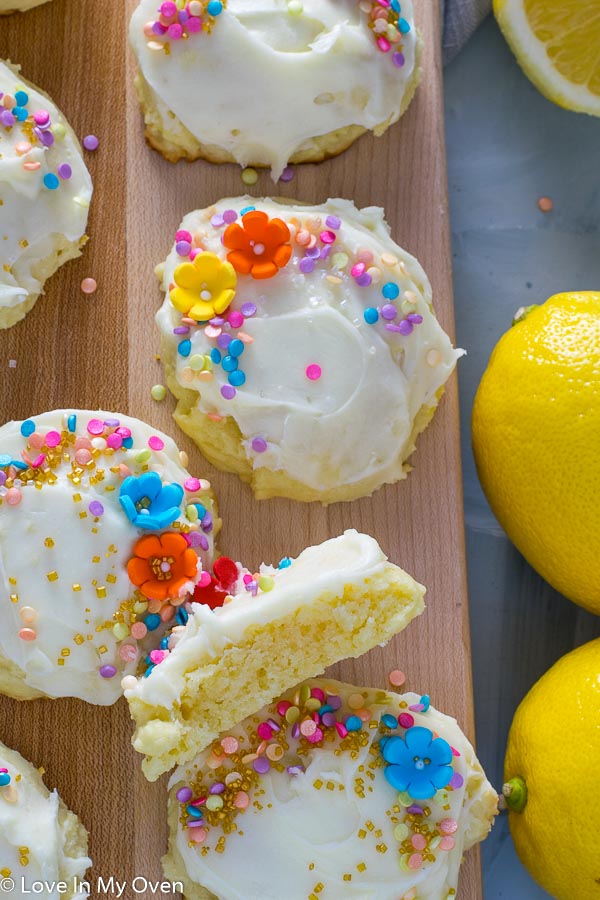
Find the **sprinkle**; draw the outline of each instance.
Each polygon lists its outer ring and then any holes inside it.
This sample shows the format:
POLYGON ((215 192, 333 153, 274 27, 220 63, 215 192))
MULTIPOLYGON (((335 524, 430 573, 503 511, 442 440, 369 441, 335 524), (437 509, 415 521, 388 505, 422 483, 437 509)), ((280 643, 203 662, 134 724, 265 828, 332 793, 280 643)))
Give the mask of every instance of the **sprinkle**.
POLYGON ((88 508, 90 512, 93 516, 101 516, 104 512, 104 508, 101 502, 95 500, 90 503, 88 508))
POLYGON ((60 182, 58 177, 53 173, 46 173, 43 178, 43 182, 46 188, 50 190, 56 190, 59 186, 60 182))
POLYGON ((398 719, 399 723, 402 728, 407 729, 414 727, 414 717, 408 713, 401 713, 398 719))
POLYGON ((89 151, 94 151, 98 148, 99 144, 99 140, 96 135, 91 134, 84 137, 82 142, 85 149, 89 151))
POLYGON ((406 681, 406 677, 404 673, 400 670, 397 669, 390 672, 388 677, 389 683, 395 687, 399 687, 403 685, 406 681))
POLYGON ((230 400, 234 398, 237 392, 233 386, 227 385, 223 385, 220 392, 224 399, 230 400))
POLYGON ((265 757, 260 757, 255 759, 253 763, 253 767, 256 772, 260 774, 266 774, 270 770, 271 766, 269 759, 265 757))
POLYGON ((26 607, 22 607, 19 614, 22 622, 26 624, 33 624, 37 619, 37 614, 36 610, 28 606, 24 606, 26 607))
POLYGON ((222 739, 221 744, 224 751, 227 755, 232 755, 237 751, 239 744, 236 738, 232 736, 227 736, 222 739))
POLYGON ((239 809, 245 809, 249 806, 250 800, 249 795, 243 791, 239 791, 235 796, 233 800, 234 806, 239 809))
POLYGON ((131 627, 131 635, 137 640, 143 639, 146 635, 148 630, 146 624, 138 621, 134 623, 131 627))
POLYGON ((459 772, 455 772, 452 777, 449 783, 453 789, 459 789, 463 786, 464 782, 463 776, 459 772))
POLYGON ((294 178, 295 172, 294 168, 290 166, 284 167, 284 169, 280 177, 279 181, 286 183, 290 182, 294 178))
POLYGON ((266 451, 268 446, 266 441, 261 437, 256 437, 252 439, 251 446, 255 453, 262 453, 266 451))
POLYGON ((7 504, 11 506, 15 506, 19 505, 22 499, 22 494, 19 488, 14 487, 7 490, 5 497, 7 504))
POLYGON ((453 849, 455 845, 455 840, 451 835, 447 835, 442 837, 439 844, 439 848, 444 851, 449 851, 453 849))
POLYGON ((193 798, 193 794, 192 790, 188 787, 183 787, 178 790, 176 794, 177 800, 181 803, 186 803, 193 798))
POLYGON ((400 291, 398 285, 392 282, 387 282, 382 289, 382 294, 386 299, 391 300, 396 299, 399 295, 400 291))
POLYGON ((389 728, 393 729, 397 728, 398 724, 398 720, 393 715, 389 714, 384 714, 382 717, 382 721, 385 726, 389 728))
POLYGON ((258 175, 257 170, 251 167, 248 167, 242 170, 241 177, 243 183, 249 186, 256 184, 258 180, 258 175))
POLYGON ((148 445, 152 450, 157 451, 162 451, 164 448, 164 441, 157 435, 152 435, 148 440, 148 445))
POLYGON ((108 679, 113 678, 116 674, 117 671, 115 666, 111 665, 104 665, 99 668, 99 673, 103 678, 108 679))
POLYGON ((312 381, 315 381, 321 378, 322 372, 321 367, 317 364, 310 364, 306 369, 305 373, 308 379, 312 381))
POLYGON ((256 313, 257 309, 256 305, 252 302, 244 302, 241 307, 241 312, 244 317, 247 318, 254 316, 256 313))
POLYGON ((35 430, 35 423, 29 419, 22 422, 20 430, 23 437, 29 437, 35 430))
POLYGON ((393 52, 392 58, 393 64, 398 68, 402 68, 405 64, 405 58, 403 53, 399 51, 393 52))
POLYGON ((397 314, 397 311, 394 305, 390 304, 384 304, 381 310, 381 315, 385 320, 390 321, 396 318, 397 314))
POLYGON ((21 639, 28 642, 36 639, 37 635, 36 630, 29 628, 23 628, 19 630, 18 635, 21 639))
POLYGON ((446 818, 441 821, 439 826, 442 833, 447 835, 452 834, 456 832, 458 828, 458 824, 456 820, 451 818, 446 818))
POLYGON ((438 349, 432 348, 427 352, 426 357, 426 362, 429 367, 434 367, 440 364, 441 360, 441 353, 438 349))
POLYGON ((157 384, 152 387, 150 392, 151 396, 155 401, 159 402, 163 401, 166 397, 167 392, 165 386, 161 384, 157 384))
POLYGON ((58 176, 63 180, 67 180, 71 178, 72 174, 72 170, 71 166, 67 163, 63 163, 58 166, 57 171, 58 176))
POLYGON ((299 270, 304 274, 310 274, 314 270, 315 266, 314 260, 308 257, 305 257, 300 260, 299 265, 299 270))

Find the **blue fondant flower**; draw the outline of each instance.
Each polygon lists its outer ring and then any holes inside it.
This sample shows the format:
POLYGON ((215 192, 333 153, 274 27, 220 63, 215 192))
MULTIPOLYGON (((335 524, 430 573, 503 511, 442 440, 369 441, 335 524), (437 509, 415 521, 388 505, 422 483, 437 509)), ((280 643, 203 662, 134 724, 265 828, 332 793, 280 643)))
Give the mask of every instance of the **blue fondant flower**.
POLYGON ((159 475, 153 471, 139 476, 128 476, 121 485, 119 499, 124 510, 131 522, 137 527, 147 530, 161 530, 170 526, 178 517, 180 513, 180 506, 183 496, 183 489, 180 485, 175 483, 163 485, 159 475))
POLYGON ((453 775, 453 770, 450 764, 453 756, 450 745, 441 738, 435 738, 429 729, 415 725, 407 730, 404 737, 395 735, 387 738, 381 747, 382 756, 389 763, 385 770, 385 777, 392 786, 399 791, 408 793, 411 798, 418 800, 431 799, 438 790, 447 786, 453 775))

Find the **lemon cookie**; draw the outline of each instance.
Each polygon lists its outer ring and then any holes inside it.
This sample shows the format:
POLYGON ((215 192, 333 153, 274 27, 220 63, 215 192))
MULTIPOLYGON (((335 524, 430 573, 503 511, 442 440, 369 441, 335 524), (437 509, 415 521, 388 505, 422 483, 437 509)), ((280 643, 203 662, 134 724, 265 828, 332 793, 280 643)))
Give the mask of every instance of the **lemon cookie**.
POLYGON ((212 564, 213 536, 218 524, 209 482, 188 475, 186 461, 171 439, 136 419, 105 412, 57 410, 19 422, 10 422, 0 428, 0 691, 20 699, 73 696, 96 704, 111 705, 121 694, 120 677, 136 670, 145 656, 159 654, 163 632, 173 620, 186 621, 185 604, 205 568, 212 564))
POLYGON ((171 776, 169 802, 169 851, 163 860, 166 876, 183 882, 186 900, 246 900, 285 897, 289 900, 323 896, 380 900, 443 900, 455 896, 463 853, 488 835, 497 807, 497 796, 485 776, 473 748, 454 719, 434 709, 425 695, 399 694, 321 679, 303 683, 219 737, 211 746, 171 776))
POLYGON ((147 140, 169 160, 204 158, 211 161, 270 166, 277 181, 287 162, 316 162, 345 150, 365 130, 380 135, 407 109, 420 77, 421 42, 415 27, 411 0, 345 0, 267 0, 258 7, 247 0, 141 0, 131 20, 130 38, 138 64, 136 86, 145 119, 147 140))
POLYGON ((347 657, 358 657, 376 645, 386 643, 424 609, 424 588, 398 567, 388 562, 374 538, 351 530, 338 537, 304 550, 296 559, 284 558, 276 568, 264 565, 254 574, 229 559, 217 559, 213 577, 204 572, 187 624, 173 627, 164 659, 141 678, 125 677, 122 683, 137 727, 133 746, 146 756, 142 766, 150 781, 178 763, 186 762, 222 732, 259 708, 289 686, 323 671, 327 666, 347 657))
POLYGON ((322 206, 298 206, 244 197, 223 200, 206 210, 193 211, 184 218, 168 258, 158 271, 166 297, 157 317, 168 384, 178 400, 175 419, 216 467, 235 472, 251 484, 258 499, 279 495, 301 500, 327 503, 358 498, 405 477, 417 435, 429 424, 445 383, 462 351, 456 351, 434 315, 430 283, 417 260, 393 242, 381 208, 358 209, 348 200, 330 200, 322 206))
POLYGON ((59 896, 74 900, 83 900, 89 896, 84 880, 86 871, 92 864, 87 855, 87 832, 77 817, 68 810, 55 791, 50 793, 45 786, 39 771, 16 752, 0 744, 0 875, 3 891, 20 897, 36 892, 35 884, 45 883, 44 897, 50 900, 58 900, 59 896), (65 887, 59 887, 59 882, 64 882, 65 887))

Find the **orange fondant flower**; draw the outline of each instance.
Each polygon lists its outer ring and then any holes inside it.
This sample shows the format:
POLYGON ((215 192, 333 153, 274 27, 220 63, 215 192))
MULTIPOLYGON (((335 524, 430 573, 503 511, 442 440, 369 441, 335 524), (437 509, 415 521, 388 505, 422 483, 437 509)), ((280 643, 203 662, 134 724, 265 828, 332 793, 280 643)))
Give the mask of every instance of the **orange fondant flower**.
POLYGON ((248 274, 257 279, 271 278, 290 261, 292 253, 289 228, 281 219, 275 218, 270 220, 265 212, 254 210, 245 214, 242 219, 243 224, 233 223, 228 226, 223 237, 223 243, 230 251, 227 258, 239 274, 248 274))
POLYGON ((135 556, 130 559, 127 566, 128 575, 133 584, 149 599, 162 601, 179 598, 186 584, 196 580, 198 558, 194 550, 189 547, 184 537, 180 534, 168 532, 161 535, 146 535, 136 542, 134 549, 135 556))

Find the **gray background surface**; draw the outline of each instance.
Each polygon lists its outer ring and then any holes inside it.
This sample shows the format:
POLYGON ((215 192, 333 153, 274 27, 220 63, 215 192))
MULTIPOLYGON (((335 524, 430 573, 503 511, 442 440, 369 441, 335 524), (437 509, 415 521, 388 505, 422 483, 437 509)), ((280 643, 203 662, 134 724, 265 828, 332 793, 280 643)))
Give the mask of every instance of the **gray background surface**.
MULTIPOLYGON (((475 391, 495 343, 510 324, 514 311, 521 305, 541 302, 560 290, 600 290, 600 119, 566 112, 543 98, 521 72, 496 25, 490 17, 445 72, 446 118, 458 345, 469 351, 459 364, 467 542, 478 755, 495 787, 501 787, 503 759, 509 725, 518 703, 537 679, 564 653, 600 634, 600 620, 565 600, 538 577, 508 541, 489 508, 477 480, 470 443, 470 417, 475 391), (543 215, 536 206, 539 196, 551 196, 555 211, 543 215)), ((501 816, 483 848, 485 900, 540 900, 549 896, 537 887, 518 861, 510 838, 506 816, 501 816)))

